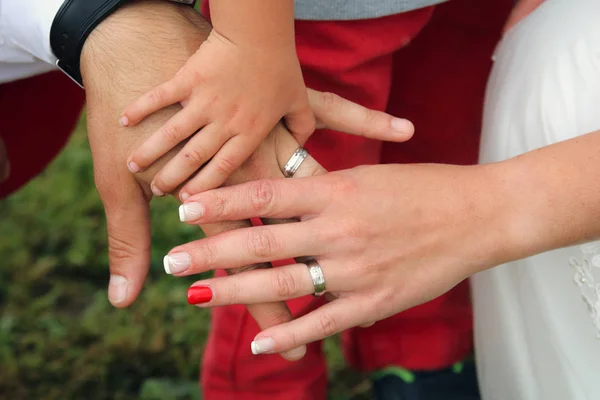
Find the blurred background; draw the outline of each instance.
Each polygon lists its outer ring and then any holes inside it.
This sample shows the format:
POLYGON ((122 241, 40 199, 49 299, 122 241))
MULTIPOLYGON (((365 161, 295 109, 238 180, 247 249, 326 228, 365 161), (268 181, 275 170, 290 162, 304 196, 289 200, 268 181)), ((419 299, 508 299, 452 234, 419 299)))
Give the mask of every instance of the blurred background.
MULTIPOLYGON (((138 301, 128 309, 118 310, 111 307, 106 297, 108 278, 107 241, 104 212, 93 182, 92 160, 85 132, 85 117, 82 117, 67 147, 45 172, 14 195, 0 202, 0 399, 17 399, 145 399, 178 400, 201 399, 198 381, 200 361, 210 326, 209 311, 187 305, 186 288, 199 277, 175 278, 165 275, 161 259, 173 246, 202 237, 199 228, 179 223, 177 211, 178 204, 173 198, 152 201, 152 264, 148 280, 138 301)), ((337 338, 330 338, 324 345, 328 360, 331 386, 329 400, 369 399, 369 381, 347 368, 337 345, 337 338)))

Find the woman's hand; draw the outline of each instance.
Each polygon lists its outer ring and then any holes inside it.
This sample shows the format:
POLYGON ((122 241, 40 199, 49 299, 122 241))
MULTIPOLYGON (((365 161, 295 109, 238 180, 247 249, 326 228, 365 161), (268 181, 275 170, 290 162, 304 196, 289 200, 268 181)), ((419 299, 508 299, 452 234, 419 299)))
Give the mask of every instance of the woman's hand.
MULTIPOLYGON (((194 210, 185 219, 194 224, 221 221, 233 221, 252 217, 299 218, 300 222, 240 229, 177 247, 170 252, 167 260, 180 260, 176 276, 186 276, 218 268, 232 268, 259 262, 311 256, 322 266, 328 291, 335 299, 315 311, 294 321, 267 329, 256 337, 254 349, 261 353, 281 352, 325 337, 346 329, 380 320, 440 295, 482 267, 496 265, 507 255, 502 239, 507 221, 500 193, 501 185, 489 166, 464 167, 441 165, 388 165, 363 167, 309 178, 281 180, 263 180, 195 195, 184 204, 184 210, 194 210)), ((305 264, 295 264, 268 270, 249 271, 237 275, 198 282, 189 290, 193 301, 197 292, 205 293, 203 307, 281 301, 314 293, 314 287, 305 264)))

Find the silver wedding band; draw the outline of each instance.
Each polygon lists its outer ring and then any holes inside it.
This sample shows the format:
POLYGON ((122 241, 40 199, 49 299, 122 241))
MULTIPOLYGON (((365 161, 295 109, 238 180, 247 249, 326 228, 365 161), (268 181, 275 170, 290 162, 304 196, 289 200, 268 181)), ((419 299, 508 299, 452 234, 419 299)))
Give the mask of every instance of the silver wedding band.
POLYGON ((294 175, 307 157, 308 157, 309 153, 305 148, 301 147, 296 150, 285 165, 284 170, 283 168, 283 173, 286 178, 290 178, 294 176, 294 175))
POLYGON ((315 291, 312 296, 318 297, 323 295, 326 291, 326 287, 325 278, 321 267, 315 260, 311 260, 306 263, 314 286, 315 291))

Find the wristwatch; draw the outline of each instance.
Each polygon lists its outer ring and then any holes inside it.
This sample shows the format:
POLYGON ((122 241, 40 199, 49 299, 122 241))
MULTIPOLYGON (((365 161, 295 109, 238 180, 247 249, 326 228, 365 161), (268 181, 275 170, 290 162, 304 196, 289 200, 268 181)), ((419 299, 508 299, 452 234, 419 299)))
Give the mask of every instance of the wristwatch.
MULTIPOLYGON (((80 58, 85 41, 96 26, 120 7, 132 0, 65 0, 54 19, 50 31, 50 43, 52 51, 57 58, 56 66, 83 89, 83 84, 80 69, 80 58)), ((197 0, 164 0, 194 6, 197 0)))

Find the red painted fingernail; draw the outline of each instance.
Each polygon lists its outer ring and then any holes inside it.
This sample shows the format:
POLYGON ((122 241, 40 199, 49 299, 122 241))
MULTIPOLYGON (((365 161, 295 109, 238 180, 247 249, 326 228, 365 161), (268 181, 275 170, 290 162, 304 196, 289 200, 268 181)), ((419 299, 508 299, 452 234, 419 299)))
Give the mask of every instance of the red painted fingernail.
POLYGON ((213 296, 212 289, 206 286, 193 286, 188 289, 187 299, 190 305, 204 304, 210 302, 213 296))

